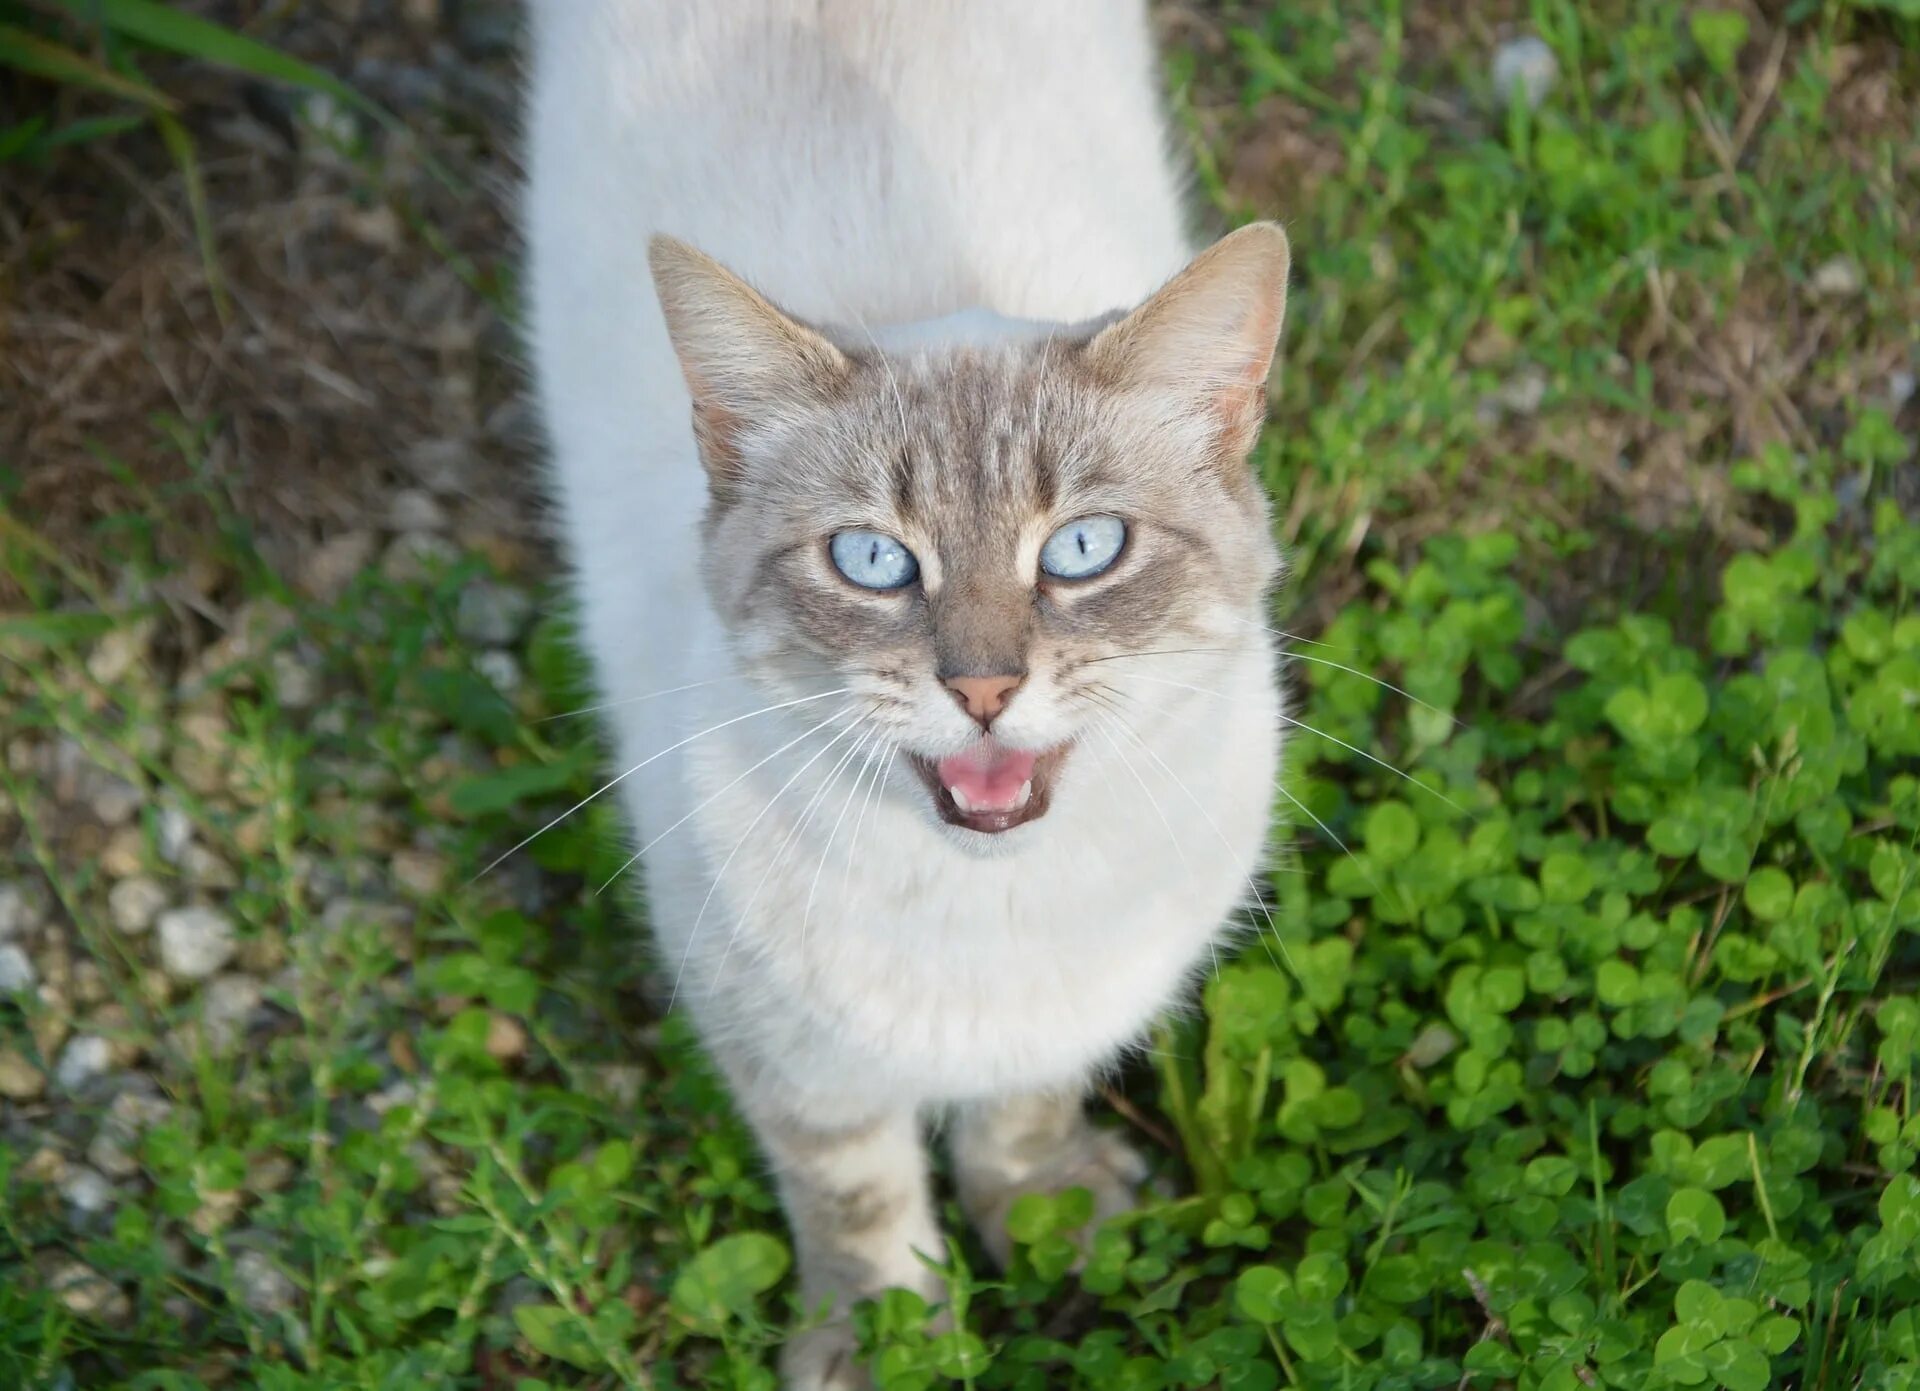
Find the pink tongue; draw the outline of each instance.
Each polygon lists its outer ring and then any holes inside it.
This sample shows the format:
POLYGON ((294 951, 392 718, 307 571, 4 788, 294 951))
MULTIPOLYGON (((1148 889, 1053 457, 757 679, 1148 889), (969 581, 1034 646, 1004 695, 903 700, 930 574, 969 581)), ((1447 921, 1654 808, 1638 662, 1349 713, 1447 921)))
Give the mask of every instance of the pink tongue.
POLYGON ((972 807, 979 810, 1004 810, 1014 806, 1022 786, 1032 777, 1037 758, 1037 753, 1004 748, 989 740, 983 740, 962 753, 940 760, 937 765, 938 777, 945 787, 960 791, 972 807))

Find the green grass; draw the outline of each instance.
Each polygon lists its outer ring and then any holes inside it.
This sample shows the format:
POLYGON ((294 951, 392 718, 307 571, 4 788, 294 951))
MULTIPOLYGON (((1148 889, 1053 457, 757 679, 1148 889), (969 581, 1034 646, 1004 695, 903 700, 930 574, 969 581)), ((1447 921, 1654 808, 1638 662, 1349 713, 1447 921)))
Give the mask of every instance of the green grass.
MULTIPOLYGON (((935 1332, 917 1298, 894 1294, 861 1314, 884 1386, 1144 1388, 1912 1388, 1920 1384, 1920 606, 1912 417, 1887 396, 1886 370, 1916 360, 1911 104, 1874 128, 1841 72, 1853 44, 1913 88, 1915 21, 1897 10, 1800 5, 1774 67, 1771 35, 1652 0, 1635 6, 1535 5, 1563 76, 1539 112, 1499 104, 1472 31, 1438 46, 1394 6, 1286 5, 1230 33, 1223 58, 1172 58, 1214 196, 1235 216, 1235 152, 1276 110, 1324 160, 1309 189, 1278 188, 1299 262, 1280 402, 1258 458, 1292 546, 1296 577, 1275 622, 1312 625, 1291 669, 1299 721, 1275 818, 1288 829, 1259 934, 1113 1095, 1180 1194, 1103 1230, 1075 1272, 1076 1196, 1019 1207, 1015 1268, 996 1274, 964 1238, 944 1258, 955 1329, 935 1332), (1486 405, 1529 372, 1545 384, 1534 410, 1486 405), (1842 257, 1862 292, 1818 298, 1811 284, 1842 257)), ((184 897, 160 846, 176 814, 234 871, 225 903, 274 1011, 241 1049, 195 1027, 203 997, 153 988, 151 943, 109 925, 101 843, 75 831, 51 786, 0 760, 0 879, 44 883, 99 987, 69 1020, 33 1001, 0 1002, 0 1048, 49 1069, 67 1032, 89 1028, 138 1053, 172 1108, 140 1137, 113 1211, 77 1222, 45 1178, 44 1143, 84 1153, 98 1117, 0 1105, 0 1386, 763 1387, 792 1308, 778 1209, 749 1138, 680 1018, 652 1012, 642 934, 602 884, 626 856, 612 811, 596 804, 529 848, 545 878, 478 868, 596 784, 587 722, 542 720, 586 702, 558 615, 517 644, 526 684, 503 697, 454 628, 477 558, 407 583, 367 574, 331 603, 304 600, 263 567, 214 479, 193 469, 231 597, 255 600, 247 639, 195 656, 220 631, 171 599, 152 534, 177 498, 102 524, 95 555, 40 540, 28 518, 0 510, 0 571, 26 598, 0 620, 0 745, 67 740, 146 791, 131 852, 184 897), (71 1259, 111 1277, 124 1309, 62 1297, 50 1275, 71 1259), (113 672, 99 644, 147 621, 147 656, 113 672), (320 675, 322 699, 300 699, 298 665, 320 675)), ((164 434, 197 459, 199 425, 164 434)))

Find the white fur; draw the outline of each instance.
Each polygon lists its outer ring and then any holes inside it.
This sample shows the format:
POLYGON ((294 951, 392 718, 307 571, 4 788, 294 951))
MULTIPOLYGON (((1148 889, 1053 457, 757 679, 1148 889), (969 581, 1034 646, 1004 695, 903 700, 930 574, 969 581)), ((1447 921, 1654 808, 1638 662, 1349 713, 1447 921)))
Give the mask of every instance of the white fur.
MULTIPOLYGON (((1139 303, 1190 258, 1142 7, 1109 0, 934 0, 860 4, 794 0, 537 0, 528 205, 533 342, 562 520, 604 698, 622 771, 701 730, 775 700, 737 660, 698 580, 704 488, 684 387, 647 271, 648 236, 666 231, 717 258, 798 317, 866 328, 892 345, 1028 336, 1139 303), (632 698, 707 678, 729 678, 676 696, 632 698)), ((668 972, 721 1056, 752 1059, 759 1092, 829 1125, 922 1106, 1082 1085, 1177 996, 1248 888, 1265 843, 1279 735, 1271 653, 1249 610, 1212 624, 1230 653, 1128 663, 1140 732, 1151 751, 1083 729, 1045 817, 982 846, 928 818, 926 791, 898 759, 869 804, 859 756, 827 776, 860 733, 842 740, 778 794, 825 732, 746 770, 847 703, 840 695, 743 720, 654 761, 619 785, 643 844, 649 914, 668 972), (788 837, 813 798, 813 822, 788 837)), ((1050 729, 1046 694, 1029 690, 1009 707, 1005 731, 1050 729)), ((945 724, 927 742, 959 741, 945 724)))

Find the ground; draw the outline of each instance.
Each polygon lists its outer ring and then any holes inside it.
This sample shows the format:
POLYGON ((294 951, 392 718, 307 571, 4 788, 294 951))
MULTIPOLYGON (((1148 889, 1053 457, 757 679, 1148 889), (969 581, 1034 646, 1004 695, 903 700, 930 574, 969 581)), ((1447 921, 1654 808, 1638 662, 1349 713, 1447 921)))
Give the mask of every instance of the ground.
MULTIPOLYGON (((1920 1386, 1920 1107, 1920 785, 1919 328, 1920 20, 1889 5, 1396 4, 1158 5, 1174 111, 1212 230, 1258 215, 1287 222, 1297 270, 1271 422, 1257 455, 1291 568, 1275 607, 1304 724, 1276 804, 1276 865, 1242 951, 1101 1102, 1175 1196, 1104 1230, 1076 1269, 1077 1197, 1016 1207, 1004 1276, 970 1243, 946 1253, 951 1329, 899 1298, 861 1316, 886 1386, 1321 1386, 1920 1386)), ((778 1208, 746 1134, 664 994, 622 890, 620 827, 597 803, 491 869, 492 861, 598 784, 583 689, 534 487, 537 454, 514 347, 513 137, 518 14, 478 0, 191 6, 335 72, 400 119, 187 61, 151 62, 197 144, 212 254, 198 247, 188 182, 147 127, 0 168, 0 1386, 763 1386, 792 1307, 778 1208)), ((0 133, 51 90, 0 76, 0 133)))

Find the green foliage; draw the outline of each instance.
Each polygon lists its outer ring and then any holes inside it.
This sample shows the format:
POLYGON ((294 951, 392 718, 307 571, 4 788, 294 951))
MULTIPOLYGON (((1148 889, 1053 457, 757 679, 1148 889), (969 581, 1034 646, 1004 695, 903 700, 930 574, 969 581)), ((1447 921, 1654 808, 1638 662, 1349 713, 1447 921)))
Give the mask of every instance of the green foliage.
MULTIPOLYGON (((853 1312, 881 1387, 1552 1391, 1920 1387, 1920 522, 1906 511, 1910 418, 1846 398, 1810 441, 1730 459, 1731 406, 1720 397, 1688 460, 1730 485, 1738 546, 1695 533, 1693 512, 1632 532, 1548 435, 1617 417, 1665 429, 1678 391, 1642 363, 1656 283, 1670 317, 1769 285, 1786 317, 1813 268, 1844 253, 1875 292, 1844 332, 1911 347, 1909 226, 1883 186, 1907 133, 1836 154, 1830 45, 1902 4, 1831 6, 1791 33, 1772 99, 1751 104, 1773 20, 1654 2, 1605 16, 1552 0, 1531 11, 1563 74, 1543 106, 1459 117, 1433 91, 1487 96, 1483 53, 1420 54, 1399 6, 1291 5, 1252 15, 1208 79, 1236 83, 1252 112, 1281 99, 1333 170, 1288 213, 1301 267, 1276 418, 1258 453, 1306 599, 1334 605, 1289 652, 1288 858, 1262 887, 1268 909, 1131 1081, 1128 1106, 1174 1195, 1087 1233, 1089 1193, 1028 1196, 1011 1209, 1012 1266, 990 1275, 971 1237, 940 1254, 938 1298, 893 1291, 853 1312), (1545 376, 1540 421, 1506 432, 1482 408, 1522 361, 1545 376), (1731 174, 1705 131, 1735 131, 1763 112, 1731 174)), ((0 1137, 0 1386, 611 1386, 772 1391, 779 1338, 822 1314, 800 1305, 766 1167, 656 977, 615 885, 631 849, 600 786, 588 686, 563 612, 539 623, 522 650, 523 688, 503 692, 449 633, 473 560, 408 584, 366 575, 335 605, 298 604, 246 553, 226 557, 253 599, 294 606, 287 626, 208 680, 234 713, 226 756, 256 779, 240 806, 195 798, 152 742, 176 723, 177 693, 87 675, 96 642, 163 609, 133 595, 161 575, 135 518, 122 590, 91 588, 0 511, 0 562, 27 602, 0 618, 7 735, 55 733, 128 769, 239 869, 233 902, 250 950, 285 960, 270 1001, 283 1023, 260 1048, 168 1064, 169 1116, 139 1138, 137 1191, 102 1225, 74 1226, 25 1147, 0 1137), (48 1289, 43 1270, 67 1254, 114 1274, 128 1317, 76 1311, 48 1289), (394 843, 424 840, 446 859, 447 884, 382 902, 394 843), (331 682, 323 716, 286 708, 275 663, 298 641, 331 682), (237 1262, 264 1253, 294 1287, 285 1309, 250 1302, 237 1262), (548 822, 524 852, 551 876, 524 902, 514 866, 466 880, 548 822), (355 886, 342 913, 319 911, 323 878, 355 886)), ((102 921, 98 867, 61 863, 43 792, 0 761, 24 867, 52 883, 137 1042, 190 1038, 181 1000, 151 1001, 102 921)), ((137 82, 146 47, 0 0, 5 22, 137 82)), ((0 1043, 41 1065, 31 1003, 4 1002, 0 1043)), ((104 112, 145 116, 140 99, 95 87, 104 112)), ((1835 326, 1820 359, 1855 346, 1835 326)))
POLYGON ((336 77, 233 30, 185 12, 164 0, 0 0, 0 74, 16 73, 46 84, 42 98, 0 130, 0 167, 12 159, 43 163, 65 147, 113 136, 145 124, 154 127, 181 172, 205 269, 222 313, 227 311, 215 256, 196 143, 183 121, 179 102, 145 74, 155 58, 179 57, 319 93, 385 123, 393 119, 336 77))

